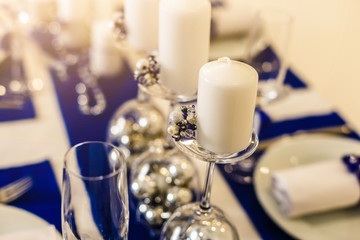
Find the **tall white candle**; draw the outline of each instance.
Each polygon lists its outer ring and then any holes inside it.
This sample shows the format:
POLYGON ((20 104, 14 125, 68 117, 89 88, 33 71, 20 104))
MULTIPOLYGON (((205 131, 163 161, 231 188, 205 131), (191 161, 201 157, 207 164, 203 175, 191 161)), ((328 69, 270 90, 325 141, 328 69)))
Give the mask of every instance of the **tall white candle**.
POLYGON ((116 1, 118 0, 93 0, 93 18, 96 19, 110 19, 112 18, 117 6, 115 5, 117 4, 116 1))
POLYGON ((86 17, 87 18, 89 19, 91 10, 91 5, 88 0, 57 0, 57 16, 61 22, 73 22, 84 21, 86 17))
POLYGON ((64 47, 68 49, 75 49, 86 48, 89 46, 90 38, 90 28, 88 24, 86 22, 82 21, 77 21, 79 22, 73 22, 62 24, 60 35, 59 37, 64 47))
POLYGON ((226 153, 234 153, 243 150, 249 145, 251 138, 257 90, 258 76, 256 70, 249 65, 237 61, 233 61, 226 57, 205 64, 201 69, 199 75, 199 81, 197 107, 198 129, 197 136, 199 144, 210 151, 221 154, 226 153))
POLYGON ((210 33, 211 11, 210 1, 206 0, 161 0, 159 10, 159 61, 161 65, 161 74, 160 79, 163 84, 177 94, 191 95, 196 93, 198 82, 198 74, 201 66, 208 61, 209 51, 210 33))
POLYGON ((159 0, 125 0, 124 7, 126 30, 127 28, 127 40, 128 44, 136 49, 141 51, 150 52, 154 51, 158 49, 158 37, 159 5, 159 0))
POLYGON ((97 20, 93 22, 92 27, 90 54, 90 68, 93 73, 99 76, 109 76, 114 75, 121 70, 122 62, 121 52, 117 49, 115 39, 112 33, 112 29, 109 21, 103 20, 97 20))
POLYGON ((60 38, 64 47, 72 49, 88 47, 89 42, 90 38, 90 31, 89 22, 91 18, 92 6, 88 0, 57 0, 57 17, 62 24, 60 38))

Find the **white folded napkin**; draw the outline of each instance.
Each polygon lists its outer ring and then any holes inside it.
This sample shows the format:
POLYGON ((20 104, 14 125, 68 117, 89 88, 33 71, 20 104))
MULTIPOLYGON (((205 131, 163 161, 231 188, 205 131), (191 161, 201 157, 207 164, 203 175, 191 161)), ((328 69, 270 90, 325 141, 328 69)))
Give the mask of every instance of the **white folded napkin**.
POLYGON ((298 90, 292 90, 290 94, 284 98, 262 107, 262 110, 270 117, 272 121, 281 121, 300 118, 308 116, 319 116, 327 114, 330 114, 333 110, 330 104, 323 98, 315 92, 309 89, 300 89, 298 90))
POLYGON ((288 217, 295 217, 313 213, 322 212, 330 210, 343 208, 352 206, 358 203, 360 199, 360 186, 356 175, 348 171, 342 160, 334 160, 324 161, 282 170, 274 171, 271 177, 271 192, 278 204, 280 210, 288 217))
POLYGON ((0 236, 0 240, 51 240, 59 240, 56 229, 53 225, 48 225, 50 226, 27 230, 17 232, 13 232, 5 234, 0 236))

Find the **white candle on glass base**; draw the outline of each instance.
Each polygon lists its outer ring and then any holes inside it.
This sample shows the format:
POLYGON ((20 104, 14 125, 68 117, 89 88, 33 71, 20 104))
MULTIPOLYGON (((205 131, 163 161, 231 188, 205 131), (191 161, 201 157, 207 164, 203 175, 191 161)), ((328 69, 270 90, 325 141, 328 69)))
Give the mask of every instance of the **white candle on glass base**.
POLYGON ((195 94, 198 86, 198 74, 202 65, 208 62, 210 38, 211 6, 209 0, 161 0, 159 10, 159 60, 161 67, 160 81, 163 84, 174 92, 183 95, 195 94))
POLYGON ((200 145, 206 149, 219 154, 240 152, 246 148, 250 143, 252 132, 257 90, 258 76, 256 70, 249 65, 237 61, 233 61, 226 57, 205 64, 201 69, 199 75, 199 81, 197 107, 197 128, 197 139, 200 145))
POLYGON ((158 37, 159 5, 159 0, 125 0, 124 7, 125 20, 126 30, 127 31, 126 36, 128 44, 133 47, 137 50, 147 52, 149 53, 158 49, 158 37))
POLYGON ((112 34, 111 22, 104 20, 97 20, 93 22, 92 27, 90 54, 90 68, 93 73, 98 76, 112 76, 116 74, 121 70, 122 64, 122 59, 120 51, 117 49, 116 44, 115 38, 112 34))

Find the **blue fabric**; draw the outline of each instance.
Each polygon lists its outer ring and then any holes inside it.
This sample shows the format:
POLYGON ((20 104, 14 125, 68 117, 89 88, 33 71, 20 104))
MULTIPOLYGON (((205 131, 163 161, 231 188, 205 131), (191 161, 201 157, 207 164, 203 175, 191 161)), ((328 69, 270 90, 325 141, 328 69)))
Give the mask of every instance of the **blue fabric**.
MULTIPOLYGON (((271 120, 269 116, 263 111, 260 109, 256 109, 260 113, 261 119, 261 126, 259 136, 260 141, 266 140, 287 134, 292 134, 298 131, 320 130, 321 129, 335 127, 340 127, 346 124, 344 120, 336 112, 332 112, 324 115, 310 116, 305 116, 301 118, 291 119, 280 121, 275 122, 271 120)), ((307 85, 299 77, 295 75, 293 71, 289 70, 286 75, 284 83, 294 89, 307 88, 307 85)), ((356 138, 359 136, 353 131, 350 135, 356 138)))
POLYGON ((337 113, 333 112, 325 115, 315 116, 307 116, 303 118, 295 119, 291 119, 279 122, 268 122, 264 121, 261 125, 259 136, 260 141, 269 139, 280 136, 286 134, 291 134, 301 130, 312 130, 325 128, 332 127, 341 126, 345 124, 344 120, 337 114, 337 113))
POLYGON ((0 187, 8 184, 25 176, 31 176, 33 180, 33 185, 30 191, 27 192, 19 198, 10 203, 9 204, 26 210, 35 214, 52 224, 61 232, 61 195, 51 166, 48 160, 39 163, 18 167, 4 169, 0 169, 0 187))
POLYGON ((62 82, 56 75, 55 71, 51 70, 51 74, 56 90, 60 106, 67 130, 71 145, 73 145, 85 141, 91 141, 95 140, 102 141, 106 140, 107 125, 117 108, 123 103, 128 100, 136 97, 137 91, 137 87, 136 83, 133 79, 129 69, 126 66, 124 70, 120 75, 115 77, 104 79, 100 79, 99 86, 105 94, 107 105, 105 110, 102 114, 95 116, 84 115, 78 110, 77 99, 78 95, 75 90, 76 84, 80 82, 80 80, 74 69, 70 69, 69 74, 71 76, 68 81, 62 82))
MULTIPOLYGON (((90 116, 84 115, 79 111, 76 100, 78 95, 75 91, 75 86, 80 80, 75 71, 75 69, 70 69, 70 74, 71 78, 65 82, 60 81, 55 72, 51 70, 51 74, 56 89, 57 95, 71 145, 74 145, 81 142, 93 140, 104 141, 106 140, 107 127, 112 116, 120 105, 121 105, 126 101, 135 98, 137 94, 137 85, 133 78, 133 76, 129 67, 125 66, 124 70, 118 76, 100 80, 99 83, 100 87, 105 94, 107 105, 106 110, 101 114, 97 116, 90 116)), ((137 220, 136 211, 132 208, 130 208, 129 240, 148 239, 152 239, 154 235, 152 232, 137 220)))
MULTIPOLYGON (((21 109, 5 109, 0 108, 0 122, 11 121, 17 120, 34 118, 35 116, 35 110, 31 99, 29 95, 11 94, 7 93, 6 95, 2 96, 0 96, 0 101, 8 99, 8 100, 16 98, 17 99, 24 100, 24 104, 21 109)), ((11 79, 10 58, 7 58, 1 63, 0 68, 0 85, 2 85, 7 86, 9 82, 11 79)), ((24 73, 23 71, 23 76, 25 76, 24 73)))
POLYGON ((290 69, 287 73, 285 77, 284 84, 288 85, 295 89, 302 88, 306 88, 307 86, 305 82, 304 82, 290 69))
POLYGON ((0 109, 0 122, 11 121, 29 119, 31 119, 35 117, 35 112, 33 104, 31 98, 27 97, 23 106, 22 109, 0 109))

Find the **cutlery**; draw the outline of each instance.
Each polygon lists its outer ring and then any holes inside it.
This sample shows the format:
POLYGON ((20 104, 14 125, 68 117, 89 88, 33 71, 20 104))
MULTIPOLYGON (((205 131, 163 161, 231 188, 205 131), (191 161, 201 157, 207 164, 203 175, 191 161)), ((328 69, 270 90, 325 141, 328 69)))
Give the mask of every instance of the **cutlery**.
POLYGON ((30 190, 33 184, 33 181, 31 177, 27 176, 22 178, 21 178, 11 183, 0 188, 0 203, 8 203, 13 201, 21 196, 30 190))

